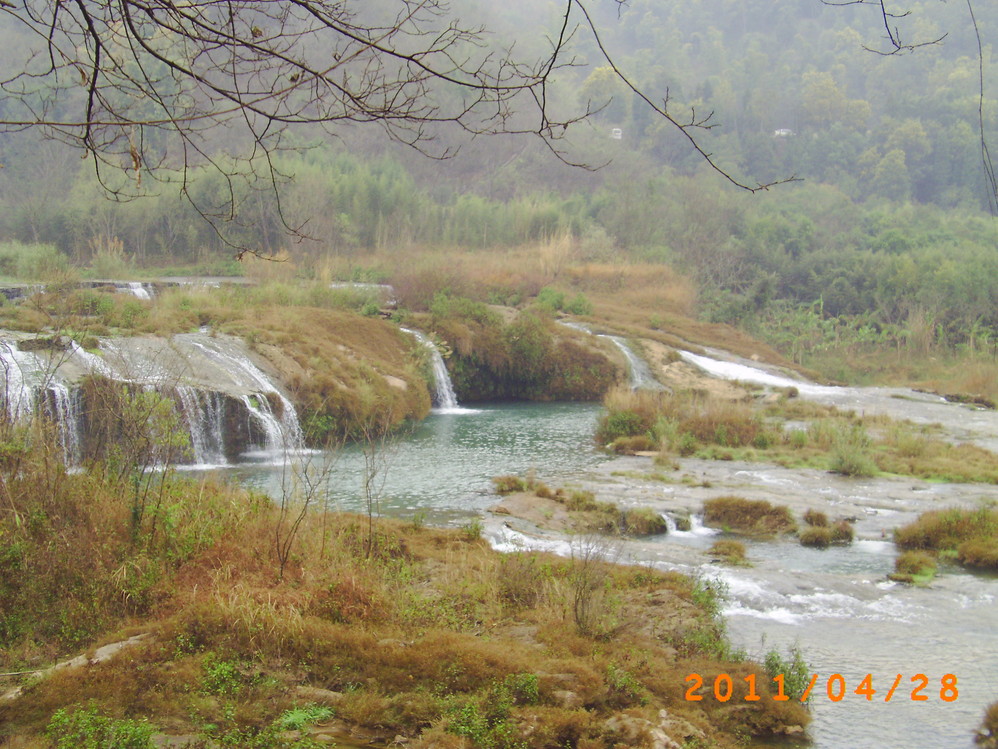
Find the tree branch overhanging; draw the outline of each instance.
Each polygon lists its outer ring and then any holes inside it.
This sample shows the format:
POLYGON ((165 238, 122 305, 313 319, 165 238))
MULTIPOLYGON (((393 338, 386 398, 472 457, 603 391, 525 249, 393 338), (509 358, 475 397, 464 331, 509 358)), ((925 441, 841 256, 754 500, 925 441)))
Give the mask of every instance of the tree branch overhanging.
MULTIPOLYGON (((578 65, 570 50, 578 32, 591 33, 614 74, 654 112, 683 134, 693 150, 732 184, 753 192, 771 185, 744 185, 722 168, 700 144, 698 133, 713 126, 709 116, 673 114, 667 96, 659 103, 641 91, 611 59, 583 0, 565 0, 548 52, 537 59, 521 59, 512 48, 495 48, 485 28, 463 24, 451 14, 445 0, 400 0, 372 5, 356 0, 111 0, 3 0, 0 13, 28 30, 35 44, 22 69, 0 80, 6 103, 0 121, 0 132, 40 127, 49 135, 81 149, 90 160, 104 191, 113 199, 126 200, 147 192, 149 180, 178 181, 181 192, 210 223, 235 218, 237 180, 251 181, 259 167, 268 189, 278 193, 281 176, 272 159, 285 147, 284 134, 293 126, 318 126, 333 135, 343 123, 378 124, 390 138, 435 158, 449 158, 454 152, 435 138, 438 127, 453 127, 469 135, 516 134, 537 137, 561 160, 573 163, 557 145, 569 128, 595 113, 591 105, 571 114, 555 113, 549 93, 560 71, 578 65), (225 208, 200 205, 189 190, 188 169, 208 165, 223 173, 228 194, 225 208), (217 155, 220 138, 238 147, 223 159, 217 155)), ((293 234, 300 234, 301 226, 285 226, 293 234)))

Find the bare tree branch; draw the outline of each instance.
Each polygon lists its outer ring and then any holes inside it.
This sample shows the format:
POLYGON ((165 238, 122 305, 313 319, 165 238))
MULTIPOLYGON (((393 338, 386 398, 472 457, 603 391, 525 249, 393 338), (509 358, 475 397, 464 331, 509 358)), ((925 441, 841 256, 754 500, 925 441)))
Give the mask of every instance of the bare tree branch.
MULTIPOLYGON (((236 219, 241 188, 260 189, 255 178, 280 197, 279 185, 287 178, 275 167, 274 156, 286 148, 285 134, 291 126, 321 127, 333 135, 342 123, 378 124, 389 138, 435 158, 450 158, 455 150, 438 142, 439 127, 452 127, 470 135, 515 134, 536 136, 562 161, 574 163, 558 145, 569 127, 595 114, 592 107, 566 115, 553 113, 550 91, 559 72, 578 64, 569 50, 579 29, 594 35, 600 52, 619 79, 658 115, 682 132, 695 152, 734 185, 754 192, 770 185, 744 185, 729 174, 701 147, 697 133, 711 127, 710 116, 674 115, 667 97, 659 104, 639 90, 609 57, 583 0, 565 0, 548 52, 533 60, 521 59, 512 48, 496 48, 483 27, 466 25, 455 18, 445 0, 393 0, 381 3, 343 0, 0 0, 0 13, 29 31, 34 48, 21 69, 0 80, 5 99, 0 131, 42 128, 48 135, 84 150, 107 196, 124 201, 148 192, 150 180, 178 184, 181 193, 225 240, 218 224, 236 219), (188 171, 205 166, 224 174, 226 195, 218 206, 207 204, 192 195, 188 171)), ((291 233, 300 235, 303 227, 284 224, 291 233)))

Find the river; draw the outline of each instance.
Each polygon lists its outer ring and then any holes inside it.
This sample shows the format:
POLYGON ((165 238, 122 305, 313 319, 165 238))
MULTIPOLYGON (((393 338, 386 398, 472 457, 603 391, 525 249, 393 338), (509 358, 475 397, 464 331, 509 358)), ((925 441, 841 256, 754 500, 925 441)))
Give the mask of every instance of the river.
MULTIPOLYGON (((809 507, 856 519, 856 543, 826 550, 805 549, 793 540, 748 542, 751 567, 720 567, 705 552, 716 536, 700 526, 653 540, 628 542, 626 552, 630 561, 722 580, 728 592, 724 612, 732 641, 753 657, 799 645, 817 681, 813 691, 811 736, 817 748, 970 747, 985 707, 998 698, 998 578, 946 565, 928 588, 912 587, 887 581, 895 555, 889 532, 928 509, 998 500, 998 487, 931 483, 901 478, 851 479, 809 469, 789 469, 759 464, 682 459, 679 470, 662 473, 648 457, 613 458, 595 450, 591 438, 599 410, 588 404, 512 404, 433 413, 405 439, 380 451, 378 513, 399 517, 420 517, 431 524, 462 525, 482 517, 485 531, 499 549, 520 545, 566 552, 568 539, 548 534, 519 535, 485 512, 496 500, 490 481, 494 475, 534 472, 550 485, 576 484, 595 491, 598 497, 628 506, 648 506, 671 517, 699 512, 705 499, 731 493, 789 505, 798 517, 809 507), (943 676, 956 675, 957 698, 940 699, 943 676), (854 691, 868 673, 875 692, 870 700, 854 691), (911 678, 924 673, 928 685, 920 692, 911 678), (899 674, 900 678, 889 702, 885 698, 899 674)), ((802 396, 940 423, 955 439, 972 438, 990 446, 998 434, 998 417, 905 390, 801 388, 802 396)), ((322 479, 331 508, 358 512, 367 511, 360 486, 365 472, 364 453, 354 446, 333 454, 309 453, 304 459, 322 479)), ((279 498, 291 474, 271 461, 257 460, 224 469, 232 477, 279 498)), ((731 376, 749 380, 746 370, 731 376)))

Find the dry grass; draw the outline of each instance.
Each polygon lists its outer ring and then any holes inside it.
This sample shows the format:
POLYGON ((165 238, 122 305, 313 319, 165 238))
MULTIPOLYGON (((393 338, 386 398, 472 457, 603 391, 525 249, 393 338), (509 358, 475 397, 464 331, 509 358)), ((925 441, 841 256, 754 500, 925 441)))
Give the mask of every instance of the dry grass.
POLYGON ((934 555, 924 551, 910 550, 901 553, 895 560, 895 571, 887 577, 897 582, 924 584, 933 578, 937 569, 937 562, 934 555))
POLYGON ((907 550, 918 550, 954 556, 964 566, 993 570, 998 569, 998 510, 982 507, 974 510, 949 509, 924 513, 913 523, 895 530, 894 541, 899 548, 907 550))
POLYGON ((743 565, 747 564, 746 557, 746 548, 744 544, 738 541, 730 539, 723 539, 714 542, 708 551, 709 555, 719 558, 724 563, 735 565, 743 565))
POLYGON ((719 641, 712 612, 691 580, 680 575, 594 562, 602 606, 600 640, 577 631, 572 605, 590 578, 580 574, 582 561, 537 554, 500 555, 471 534, 379 521, 370 555, 365 518, 333 514, 316 516, 304 527, 281 580, 273 543, 276 510, 267 501, 208 483, 167 482, 174 522, 153 543, 148 526, 130 532, 129 487, 63 473, 33 454, 4 475, 17 513, 0 516, 5 542, 0 587, 4 667, 9 670, 141 630, 155 634, 123 657, 89 668, 65 670, 25 686, 25 696, 0 706, 5 735, 25 746, 38 739, 56 708, 90 706, 111 720, 144 716, 166 734, 193 734, 217 744, 266 746, 284 711, 304 702, 302 688, 329 690, 339 719, 391 738, 398 734, 439 747, 463 735, 484 748, 505 734, 531 748, 566 742, 579 746, 610 747, 616 741, 605 720, 625 710, 653 721, 663 707, 699 726, 717 747, 735 746, 745 732, 763 736, 808 721, 804 712, 784 713, 769 700, 746 708, 744 719, 713 720, 712 708, 682 702, 683 677, 692 668, 748 668, 711 659, 719 641), (679 661, 664 643, 680 643, 693 662, 679 661), (714 632, 710 640, 690 639, 689 631, 714 632))
POLYGON ((751 500, 735 496, 723 496, 708 500, 704 504, 704 523, 722 527, 726 530, 753 535, 772 535, 796 531, 796 524, 790 511, 786 506, 775 506, 764 500, 751 500))

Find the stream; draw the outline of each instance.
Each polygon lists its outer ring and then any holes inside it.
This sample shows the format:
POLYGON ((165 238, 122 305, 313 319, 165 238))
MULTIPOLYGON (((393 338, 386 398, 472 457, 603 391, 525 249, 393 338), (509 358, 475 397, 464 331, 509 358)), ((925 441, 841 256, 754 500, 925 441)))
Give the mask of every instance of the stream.
MULTIPOLYGON (((656 468, 649 457, 611 457, 595 450, 591 437, 600 409, 592 404, 505 404, 437 410, 403 440, 376 453, 379 477, 384 479, 374 510, 389 516, 419 518, 432 524, 461 526, 484 516, 484 532, 498 549, 535 548, 569 554, 570 539, 485 514, 497 500, 490 481, 494 475, 534 472, 550 486, 576 484, 623 506, 648 506, 669 517, 692 515, 692 530, 625 544, 626 560, 720 580, 727 591, 724 613, 732 643, 757 659, 773 648, 783 653, 798 644, 817 679, 811 702, 813 721, 808 731, 815 747, 949 747, 970 749, 985 707, 998 698, 998 578, 945 565, 929 587, 912 587, 887 581, 895 556, 890 531, 929 509, 998 500, 998 486, 943 484, 900 478, 853 479, 810 469, 790 469, 762 464, 682 459, 678 470, 656 468), (802 548, 794 539, 747 542, 750 567, 724 567, 705 554, 718 533, 696 521, 705 499, 731 494, 789 505, 797 517, 810 507, 834 517, 855 517, 856 540, 851 546, 819 550, 802 548), (942 677, 957 676, 957 699, 941 700, 942 677), (868 673, 875 693, 870 700, 854 691, 868 673), (928 685, 919 692, 911 678, 924 673, 928 685), (900 678, 889 702, 885 697, 899 674, 900 678)), ((803 397, 868 412, 878 411, 924 423, 937 423, 953 440, 969 439, 998 450, 998 415, 906 390, 826 387, 789 380, 746 361, 706 359, 698 363, 714 375, 778 386, 793 382, 803 397)), ((361 487, 366 465, 361 449, 349 446, 333 454, 305 454, 304 463, 318 477, 330 507, 365 513, 361 487)), ((261 458, 222 469, 229 476, 279 499, 284 491, 295 491, 294 470, 261 458)))

